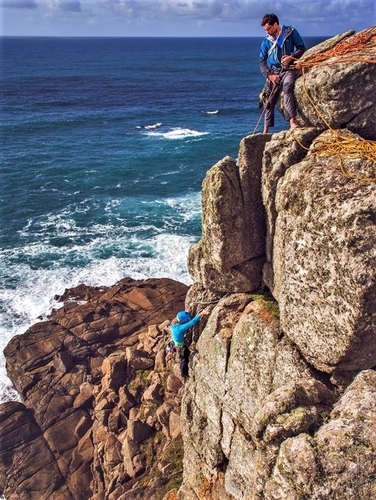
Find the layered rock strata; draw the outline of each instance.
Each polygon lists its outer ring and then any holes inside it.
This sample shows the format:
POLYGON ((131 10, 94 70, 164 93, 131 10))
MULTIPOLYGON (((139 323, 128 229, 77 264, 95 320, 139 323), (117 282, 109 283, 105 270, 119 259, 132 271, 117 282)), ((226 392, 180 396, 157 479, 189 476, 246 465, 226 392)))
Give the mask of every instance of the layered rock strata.
POLYGON ((62 295, 64 306, 54 312, 48 320, 35 325, 24 334, 13 338, 5 350, 8 373, 24 402, 8 402, 0 406, 0 485, 7 500, 35 499, 100 500, 160 498, 182 479, 182 449, 180 427, 180 404, 183 385, 176 356, 165 353, 169 337, 168 324, 178 310, 183 308, 187 285, 164 279, 140 281, 125 279, 107 290, 81 286, 62 295))

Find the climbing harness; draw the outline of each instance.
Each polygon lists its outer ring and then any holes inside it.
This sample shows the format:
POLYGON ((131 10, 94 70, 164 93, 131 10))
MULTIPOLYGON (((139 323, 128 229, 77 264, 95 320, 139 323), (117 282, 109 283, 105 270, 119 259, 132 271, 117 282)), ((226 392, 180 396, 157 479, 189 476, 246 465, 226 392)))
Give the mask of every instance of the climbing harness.
MULTIPOLYGON (((280 82, 274 83, 267 79, 265 84, 259 96, 259 109, 263 108, 262 111, 254 129, 252 135, 254 135, 259 126, 260 122, 264 115, 266 110, 269 108, 270 104, 274 98, 275 94, 280 91, 280 82)), ((283 67, 279 75, 282 76, 283 72, 291 69, 283 67)), ((277 106, 282 115, 283 113, 281 107, 277 102, 277 106)))
POLYGON ((275 93, 279 91, 279 83, 273 83, 267 79, 266 82, 259 96, 259 109, 262 108, 262 112, 258 121, 256 125, 254 133, 257 129, 261 119, 266 111, 269 107, 271 102, 275 95, 275 93))

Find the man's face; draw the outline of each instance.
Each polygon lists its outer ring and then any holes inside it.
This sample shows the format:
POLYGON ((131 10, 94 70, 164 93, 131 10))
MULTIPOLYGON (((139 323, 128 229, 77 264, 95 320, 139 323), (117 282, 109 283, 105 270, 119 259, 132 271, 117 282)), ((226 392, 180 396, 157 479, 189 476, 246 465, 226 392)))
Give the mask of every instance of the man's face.
POLYGON ((273 25, 266 23, 263 27, 266 32, 268 35, 277 36, 279 32, 279 25, 278 23, 274 23, 273 25))

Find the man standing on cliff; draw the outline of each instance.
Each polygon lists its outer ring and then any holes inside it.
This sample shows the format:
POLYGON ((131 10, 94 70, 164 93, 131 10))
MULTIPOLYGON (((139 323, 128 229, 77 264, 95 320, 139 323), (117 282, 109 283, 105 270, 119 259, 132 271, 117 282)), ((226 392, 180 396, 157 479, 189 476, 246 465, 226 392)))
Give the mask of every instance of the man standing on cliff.
POLYGON ((295 119, 296 111, 294 97, 294 88, 295 80, 298 75, 297 71, 294 66, 295 61, 301 57, 306 49, 303 41, 297 30, 291 26, 279 25, 279 18, 274 14, 265 14, 261 23, 267 34, 260 47, 260 58, 259 63, 262 74, 266 77, 269 90, 269 97, 265 107, 264 128, 263 133, 268 133, 269 127, 274 127, 274 109, 280 92, 283 92, 284 106, 284 114, 287 121, 289 121, 291 129, 299 127, 295 119))

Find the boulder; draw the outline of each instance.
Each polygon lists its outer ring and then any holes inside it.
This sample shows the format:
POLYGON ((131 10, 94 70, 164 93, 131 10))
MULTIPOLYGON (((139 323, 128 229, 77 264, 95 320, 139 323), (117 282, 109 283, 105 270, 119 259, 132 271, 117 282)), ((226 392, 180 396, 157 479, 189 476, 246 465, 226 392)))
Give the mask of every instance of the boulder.
POLYGON ((288 439, 281 446, 273 472, 265 490, 265 498, 269 500, 279 500, 305 497, 314 499, 325 498, 340 500, 346 497, 351 498, 372 499, 376 492, 376 477, 374 464, 376 463, 376 408, 374 403, 376 394, 376 372, 369 370, 361 372, 347 389, 328 417, 329 421, 321 427, 315 435, 302 434, 288 439))
POLYGON ((376 66, 375 61, 376 47, 375 43, 376 26, 357 33, 349 31, 307 51, 297 64, 303 69, 303 76, 297 80, 295 87, 295 94, 298 105, 297 121, 302 124, 315 127, 322 130, 327 128, 336 129, 346 128, 360 135, 365 139, 376 140, 376 130, 374 124, 374 97, 376 93, 376 66))
POLYGON ((254 290, 261 286, 262 269, 265 259, 265 215, 260 190, 263 147, 270 137, 265 134, 243 139, 241 143, 238 164, 230 156, 223 159, 210 169, 203 183, 202 192, 203 230, 202 240, 189 248, 188 265, 190 273, 195 281, 202 284, 205 289, 226 292, 240 292, 254 290))
POLYGON ((143 422, 139 419, 135 419, 130 421, 129 419, 127 429, 129 437, 131 440, 139 444, 143 443, 147 439, 150 437, 153 432, 153 430, 150 426, 143 422))
MULTIPOLYGON (((339 169, 337 154, 318 156, 313 145, 304 160, 290 166, 277 185, 275 195, 276 218, 270 220, 270 226, 274 225, 273 248, 271 266, 273 270, 273 281, 271 289, 279 304, 282 329, 297 346, 307 360, 318 369, 329 373, 367 369, 376 365, 376 311, 374 305, 376 301, 376 218, 376 184, 372 182, 361 182, 344 176, 339 169)), ((332 135, 325 133, 317 138, 321 141, 327 141, 332 135)), ((348 133, 349 138, 358 137, 348 133)), ((348 168, 354 168, 350 161, 348 168)))

